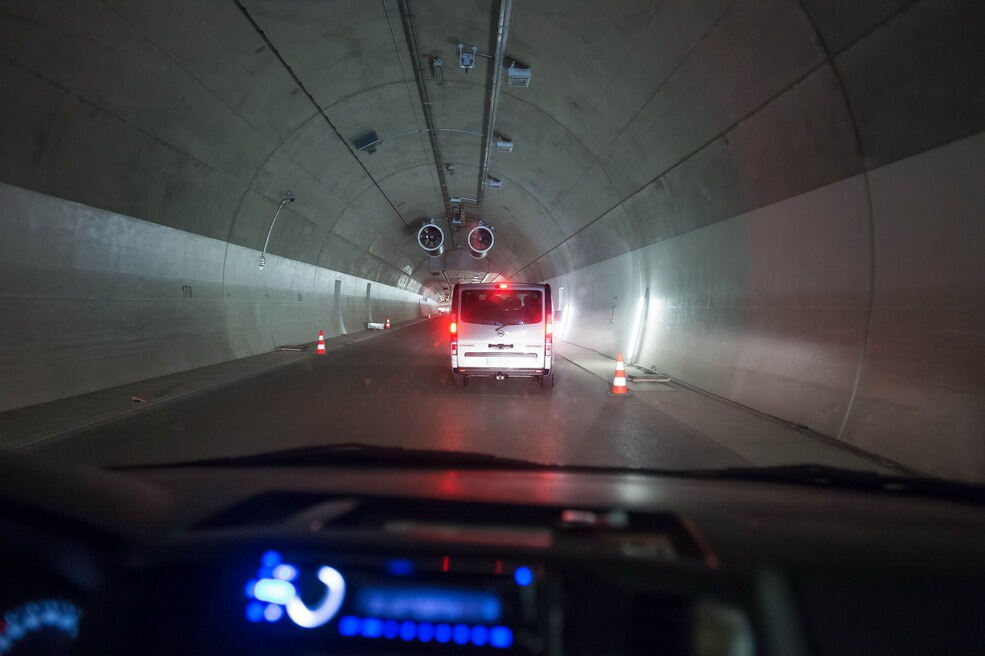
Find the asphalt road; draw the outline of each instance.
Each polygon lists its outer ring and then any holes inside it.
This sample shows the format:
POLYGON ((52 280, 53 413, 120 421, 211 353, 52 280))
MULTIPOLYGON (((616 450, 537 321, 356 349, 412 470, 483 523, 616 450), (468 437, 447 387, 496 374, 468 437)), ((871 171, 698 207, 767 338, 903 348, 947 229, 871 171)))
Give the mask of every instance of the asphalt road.
POLYGON ((638 398, 609 398, 605 381, 560 358, 555 389, 545 391, 528 379, 474 380, 467 388, 456 387, 450 372, 445 321, 425 321, 387 332, 322 356, 312 357, 252 378, 176 401, 38 445, 31 451, 74 462, 101 465, 147 464, 256 453, 303 446, 346 442, 476 452, 545 463, 668 468, 704 468, 749 465, 748 460, 638 398))

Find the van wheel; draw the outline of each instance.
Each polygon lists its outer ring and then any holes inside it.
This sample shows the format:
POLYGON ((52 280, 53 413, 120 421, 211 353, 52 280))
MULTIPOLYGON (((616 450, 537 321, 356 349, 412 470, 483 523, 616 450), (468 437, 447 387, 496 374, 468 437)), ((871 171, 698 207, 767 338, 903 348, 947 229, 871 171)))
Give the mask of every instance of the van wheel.
POLYGON ((454 379, 456 387, 467 387, 470 379, 466 376, 458 374, 453 374, 454 379))
POLYGON ((553 389, 555 385, 555 374, 553 371, 548 375, 542 377, 542 387, 549 389, 553 389))

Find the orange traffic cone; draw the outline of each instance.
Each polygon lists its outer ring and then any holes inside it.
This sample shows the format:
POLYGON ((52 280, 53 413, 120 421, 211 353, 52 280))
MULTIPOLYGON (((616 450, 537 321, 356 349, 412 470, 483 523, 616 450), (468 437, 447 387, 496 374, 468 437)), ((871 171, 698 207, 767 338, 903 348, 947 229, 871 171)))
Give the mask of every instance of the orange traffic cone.
POLYGON ((628 395, 628 391, 622 353, 620 352, 617 359, 615 374, 610 395, 628 395))
POLYGON ((384 329, 390 329, 391 327, 390 319, 388 316, 385 323, 384 329))
POLYGON ((318 340, 316 353, 320 355, 326 355, 326 349, 323 332, 322 330, 319 330, 318 340))

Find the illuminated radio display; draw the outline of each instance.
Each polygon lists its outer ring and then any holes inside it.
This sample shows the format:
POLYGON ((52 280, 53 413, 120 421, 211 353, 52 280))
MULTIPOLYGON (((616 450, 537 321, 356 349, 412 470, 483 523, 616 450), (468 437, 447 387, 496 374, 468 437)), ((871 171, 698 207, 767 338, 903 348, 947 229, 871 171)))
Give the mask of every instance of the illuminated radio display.
MULTIPOLYGON (((337 634, 340 639, 367 638, 399 643, 450 643, 465 646, 505 649, 514 646, 515 631, 519 625, 515 606, 518 602, 517 591, 532 585, 535 575, 529 566, 497 567, 497 574, 479 587, 466 588, 455 583, 414 579, 417 567, 414 562, 404 559, 390 559, 375 573, 365 567, 346 567, 339 563, 339 569, 322 563, 288 562, 276 550, 262 554, 256 575, 247 581, 245 615, 249 623, 291 625, 303 629, 326 629, 337 634)), ((450 576, 447 556, 439 572, 432 572, 424 576, 450 576)))
POLYGON ((369 586, 358 591, 355 602, 356 611, 364 615, 379 616, 401 620, 407 619, 417 621, 438 622, 492 623, 500 621, 503 609, 499 598, 495 593, 431 586, 421 587, 369 586))

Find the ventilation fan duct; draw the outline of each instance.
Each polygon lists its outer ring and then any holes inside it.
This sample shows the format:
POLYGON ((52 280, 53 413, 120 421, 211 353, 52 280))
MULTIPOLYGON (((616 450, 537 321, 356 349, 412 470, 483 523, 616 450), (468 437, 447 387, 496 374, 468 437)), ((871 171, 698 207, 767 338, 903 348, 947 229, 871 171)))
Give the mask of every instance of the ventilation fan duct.
POLYGON ((471 230, 468 234, 467 243, 469 254, 476 259, 484 259, 494 244, 494 236, 491 226, 479 225, 471 230))
POLYGON ((423 224, 418 231, 417 236, 418 245, 431 256, 437 256, 443 254, 445 238, 443 230, 432 220, 423 224))

